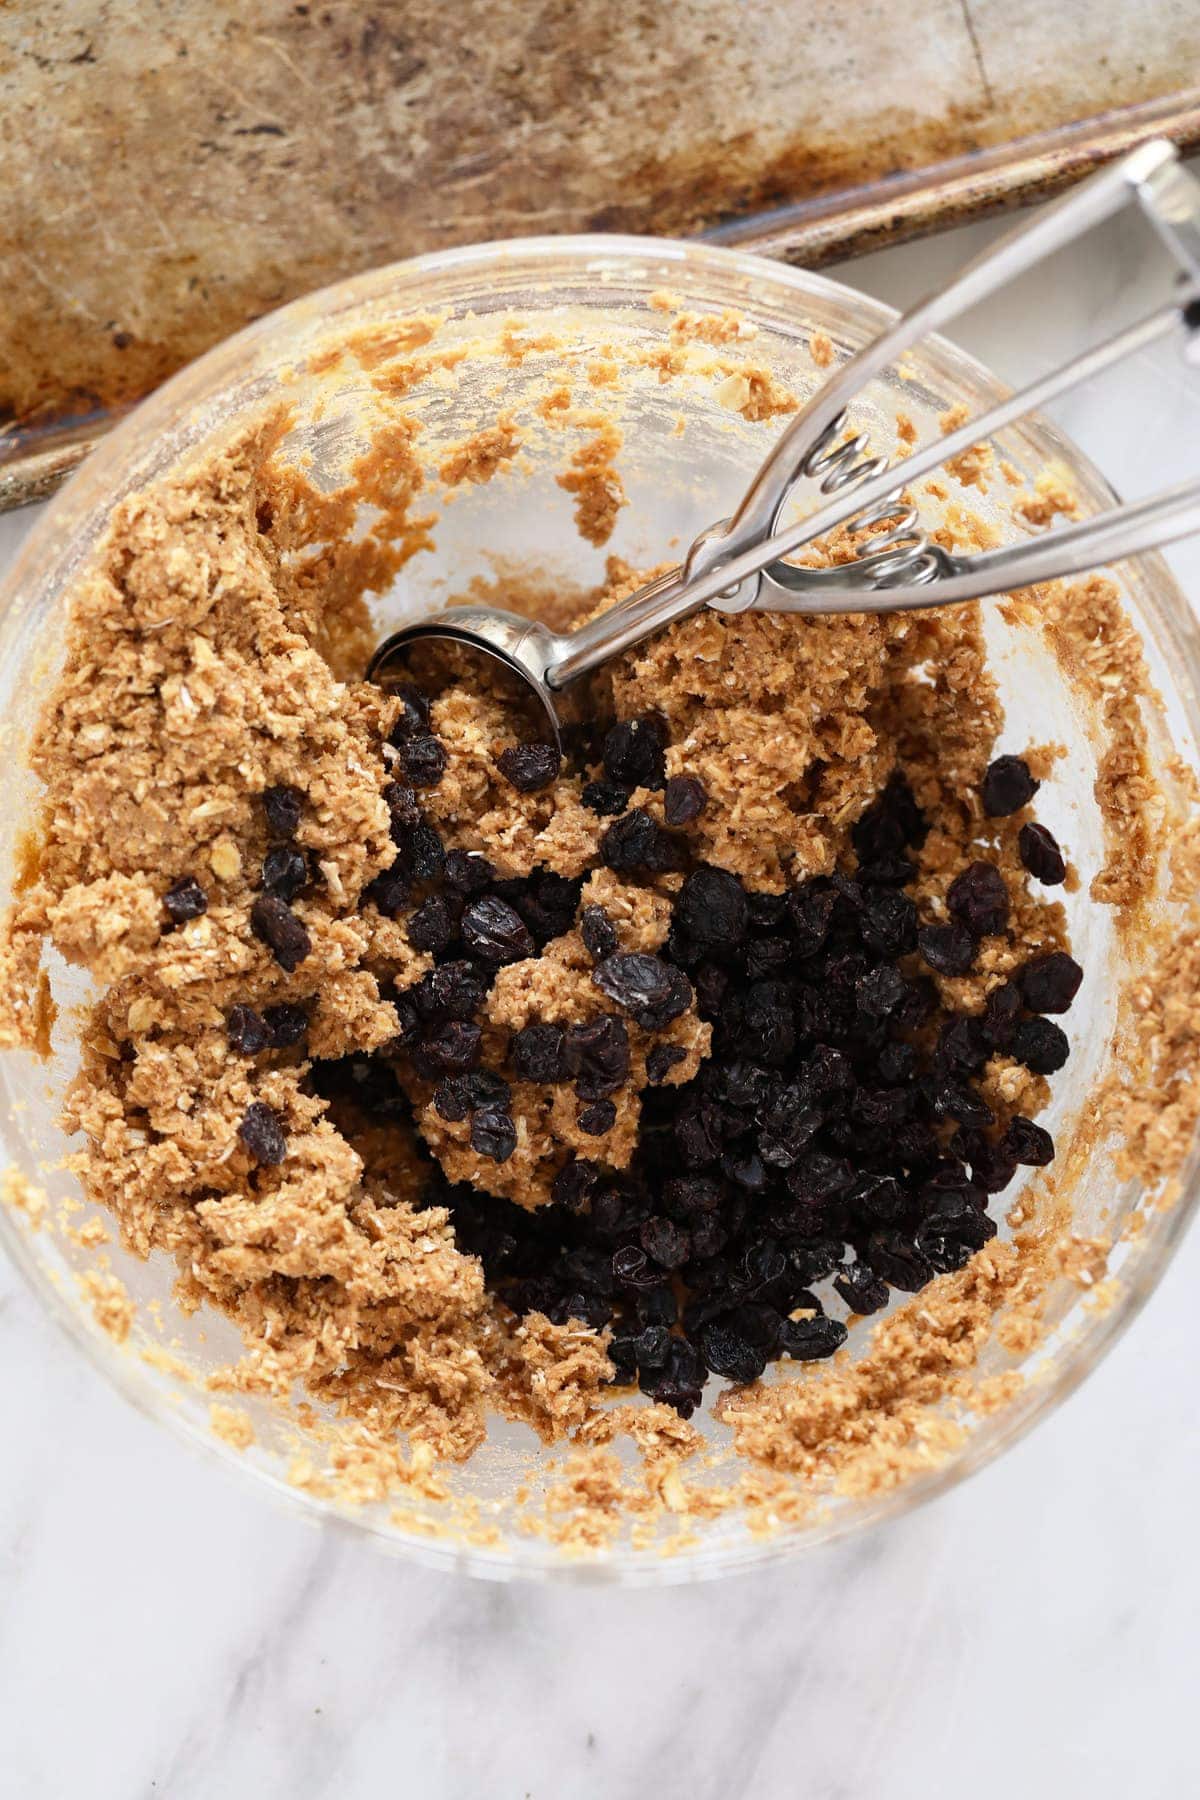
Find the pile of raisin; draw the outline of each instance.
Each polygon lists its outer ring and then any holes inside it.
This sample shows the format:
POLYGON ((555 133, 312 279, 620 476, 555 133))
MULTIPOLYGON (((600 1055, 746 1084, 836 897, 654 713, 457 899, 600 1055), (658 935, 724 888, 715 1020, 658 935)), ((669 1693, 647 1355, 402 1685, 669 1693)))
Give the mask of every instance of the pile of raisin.
MULTIPOLYGON (((573 1086, 580 1130, 603 1138, 631 1069, 627 1018, 653 1035, 693 1005, 712 1028, 712 1054, 684 1086, 666 1080, 685 1053, 667 1042, 650 1047, 638 1147, 627 1171, 576 1155, 556 1175, 550 1204, 532 1212, 447 1179, 431 1161, 423 1203, 448 1208, 460 1247, 480 1258, 489 1287, 513 1310, 610 1329, 615 1376, 690 1416, 710 1375, 748 1383, 777 1358, 827 1358, 846 1340, 846 1324, 826 1311, 831 1291, 852 1314, 869 1314, 965 1263, 998 1229, 987 1208, 1023 1165, 1044 1166, 1055 1153, 1049 1134, 1024 1117, 999 1123, 978 1085, 988 1058, 1002 1052, 1045 1074, 1065 1062, 1068 1040, 1050 1016, 1070 1007, 1083 972, 1064 951, 1034 957, 974 1015, 946 1011, 931 974, 968 974, 986 938, 1007 932, 1011 901, 1001 869, 981 856, 950 885, 944 919, 923 918, 909 893, 927 826, 905 776, 896 773, 853 831, 854 869, 802 881, 782 895, 749 892, 732 873, 697 862, 686 833, 708 801, 694 776, 665 777, 666 728, 655 714, 585 734, 574 762, 584 802, 605 820, 600 858, 631 879, 682 872, 668 940, 657 954, 624 953, 602 908, 585 908, 578 927, 595 966, 596 1012, 570 1025, 534 1022, 512 1036, 503 1071, 483 1067, 480 1016, 495 972, 575 928, 581 884, 544 872, 504 881, 483 857, 445 849, 417 800, 445 770, 423 696, 410 691, 393 737, 402 771, 387 791, 396 858, 364 895, 384 912, 405 915, 410 938, 436 965, 416 985, 394 995, 398 1033, 384 1058, 360 1057, 316 1070, 316 1088, 398 1116, 405 1104, 386 1057, 407 1056, 446 1121, 467 1121, 476 1154, 504 1163, 517 1145, 510 1080, 573 1086), (665 791, 666 828, 632 798, 636 790, 665 791)), ((1019 757, 993 762, 982 783, 985 813, 1004 817, 1025 807, 1038 785, 1019 757)), ((1021 827, 1020 856, 1037 880, 1062 880, 1066 865, 1050 833, 1030 822, 1021 827)), ((551 754, 530 744, 500 758, 501 774, 522 792, 554 779, 551 754)))

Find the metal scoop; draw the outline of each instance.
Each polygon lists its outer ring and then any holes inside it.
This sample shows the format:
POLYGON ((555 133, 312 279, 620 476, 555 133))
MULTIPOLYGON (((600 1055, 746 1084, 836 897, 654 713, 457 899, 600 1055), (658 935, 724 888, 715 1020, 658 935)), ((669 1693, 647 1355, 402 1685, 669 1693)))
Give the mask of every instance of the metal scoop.
POLYGON ((1200 531, 1200 479, 1019 544, 970 556, 955 556, 928 541, 905 485, 1034 409, 1164 336, 1179 333, 1186 360, 1200 363, 1200 184, 1182 168, 1171 143, 1153 139, 1002 239, 991 251, 967 265, 950 286, 919 304, 850 359, 799 411, 758 471, 734 515, 699 535, 683 563, 572 633, 558 633, 533 620, 488 606, 460 605, 394 632, 375 651, 367 676, 385 686, 403 678, 404 653, 417 640, 442 639, 471 647, 512 671, 538 700, 559 748, 569 688, 613 658, 707 604, 726 612, 771 610, 805 614, 894 611, 953 604, 1080 572, 1200 531), (1176 292, 1161 308, 895 465, 870 453, 867 438, 842 434, 847 406, 862 387, 917 341, 1130 202, 1135 200, 1176 262, 1176 292), (860 533, 857 560, 833 567, 806 568, 784 559, 847 522, 860 533), (785 506, 802 481, 812 482, 829 503, 780 531, 785 506))

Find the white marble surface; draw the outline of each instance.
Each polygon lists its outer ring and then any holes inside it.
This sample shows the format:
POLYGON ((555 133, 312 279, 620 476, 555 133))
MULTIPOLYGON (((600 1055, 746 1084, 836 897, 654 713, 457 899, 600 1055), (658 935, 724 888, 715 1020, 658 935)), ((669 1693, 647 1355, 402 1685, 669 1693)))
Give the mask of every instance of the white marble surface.
MULTIPOLYGON (((6 1800, 267 1800, 478 1800, 675 1800, 927 1800, 1087 1794, 1091 1800, 1163 1800, 1198 1791, 1200 1762, 1193 1722, 1200 1584, 1197 1531, 1200 1238, 1192 1235, 1150 1305, 1099 1370, 1050 1422, 971 1483, 900 1523, 772 1574, 687 1590, 639 1593, 492 1587, 413 1570, 276 1514, 254 1491, 134 1415, 56 1334, 4 1264, 0 1277, 0 1795, 6 1800)), ((1135 233, 1107 229, 1012 301, 984 308, 959 329, 960 340, 1016 378, 1034 371, 1151 294, 1135 233)), ((1200 391, 1186 395, 1170 353, 1160 350, 1062 416, 1119 485, 1136 494, 1200 467, 1200 391)), ((909 300, 996 228, 984 226, 847 267, 846 278, 888 299, 909 300)), ((1175 568, 1200 597, 1200 546, 1177 552, 1175 568)), ((0 562, 32 522, 28 514, 0 521, 0 562)))

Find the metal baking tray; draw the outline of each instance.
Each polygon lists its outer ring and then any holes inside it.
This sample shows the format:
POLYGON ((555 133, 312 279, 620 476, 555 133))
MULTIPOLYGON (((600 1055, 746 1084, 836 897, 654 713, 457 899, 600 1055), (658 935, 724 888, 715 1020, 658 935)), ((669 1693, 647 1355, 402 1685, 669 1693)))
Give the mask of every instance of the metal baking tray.
POLYGON ((1193 0, 916 0, 652 0, 637 9, 594 0, 392 0, 375 3, 170 0, 19 0, 0 10, 0 257, 0 508, 36 498, 54 488, 114 419, 189 358, 286 299, 366 267, 463 241, 532 233, 607 230, 704 235, 813 265, 1043 196, 1154 131, 1200 145, 1200 6, 1193 0))

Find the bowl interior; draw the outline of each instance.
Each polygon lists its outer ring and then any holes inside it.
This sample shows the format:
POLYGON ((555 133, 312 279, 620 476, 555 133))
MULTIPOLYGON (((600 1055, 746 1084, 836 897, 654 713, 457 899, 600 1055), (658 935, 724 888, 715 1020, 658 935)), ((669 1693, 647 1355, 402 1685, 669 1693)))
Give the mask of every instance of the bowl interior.
MULTIPOLYGON (((513 572, 534 568, 547 593, 579 591, 600 581, 611 554, 639 569, 677 558, 698 531, 731 510, 781 422, 744 417, 736 374, 694 365, 665 374, 660 355, 681 306, 714 318, 731 308, 753 331, 727 350, 800 394, 820 384, 810 334, 824 331, 842 356, 875 334, 888 312, 823 278, 713 249, 640 240, 568 239, 450 252, 352 281, 269 317, 181 374, 110 437, 50 509, 12 573, 0 633, 0 686, 11 798, 2 823, 4 866, 10 879, 36 792, 22 750, 57 672, 64 591, 93 550, 116 499, 181 466, 283 399, 294 412, 286 449, 325 488, 338 487, 379 426, 378 392, 359 359, 321 355, 352 332, 390 328, 415 314, 438 315, 437 348, 471 353, 415 382, 405 400, 420 425, 420 455, 432 470, 470 433, 511 412, 523 429, 522 451, 488 482, 460 485, 439 511, 432 548, 411 559, 374 610, 380 635, 483 584, 499 592, 513 572), (586 351, 596 367, 595 402, 623 434, 617 462, 629 501, 601 549, 580 541, 571 496, 558 482, 570 444, 542 404, 559 377, 563 346, 586 351), (514 320, 522 353, 499 347, 514 320)), ((256 1443, 240 1453, 212 1434, 204 1376, 237 1354, 230 1323, 206 1312, 187 1319, 171 1304, 172 1269, 159 1257, 144 1264, 110 1243, 103 1254, 138 1306, 131 1336, 119 1345, 96 1323, 95 1252, 73 1234, 85 1213, 53 1217, 38 1231, 0 1209, 0 1232, 34 1285, 76 1338, 135 1402, 255 1473, 292 1504, 353 1521, 380 1542, 427 1560, 492 1575, 568 1573, 635 1580, 676 1580, 746 1566, 878 1518, 976 1467, 1072 1386, 1154 1283, 1188 1210, 1159 1213, 1112 1258, 1117 1301, 1104 1312, 1083 1310, 1080 1291, 1064 1282, 1047 1299, 1051 1335, 1025 1361, 996 1341, 984 1350, 978 1373, 1040 1370, 1004 1410, 968 1419, 956 1453, 892 1493, 828 1497, 810 1518, 771 1530, 735 1511, 698 1527, 682 1548, 668 1528, 618 1540, 585 1564, 527 1530, 553 1461, 527 1430, 505 1425, 448 1482, 477 1508, 478 1530, 440 1519, 436 1501, 397 1512, 387 1500, 353 1510, 294 1485, 296 1460, 309 1454, 292 1417, 250 1399, 256 1443)), ((986 633, 1007 716, 1002 749, 1059 741, 1071 748, 1038 799, 1039 817, 1069 849, 1082 881, 1066 899, 1075 951, 1089 976, 1069 1023, 1074 1052, 1044 1123, 1068 1144, 1099 1080, 1114 1066, 1118 994, 1137 968, 1107 909, 1088 902, 1087 883, 1104 858, 1102 823, 1093 793, 1105 735, 1037 628, 988 608, 986 633)), ((1175 788, 1171 757, 1196 765, 1198 644, 1190 612, 1161 561, 1145 557, 1120 571, 1124 602, 1141 635, 1163 705, 1145 712, 1148 748, 1164 785, 1175 788)), ((88 992, 78 972, 57 963, 50 972, 61 1010, 51 1065, 14 1053, 0 1061, 4 1145, 11 1160, 69 1208, 76 1193, 55 1118, 74 1065, 71 1010, 88 992)), ((851 421, 887 454, 895 451, 898 415, 908 415, 924 443, 952 403, 978 408, 1002 392, 985 370, 937 340, 861 398, 851 421)), ((1084 512, 1110 500, 1104 481, 1053 428, 1037 420, 1004 433, 998 447, 1022 485, 1051 465, 1067 475, 1084 512)), ((1114 1235, 1141 1195, 1112 1175, 1111 1148, 1101 1132, 1079 1147, 1071 1224, 1083 1236, 1114 1235)), ((1018 534, 1010 487, 999 481, 968 504, 1008 539, 1018 534)), ((721 1470, 728 1435, 707 1405, 699 1419, 721 1470)), ((925 494, 924 516, 954 503, 925 494)))

